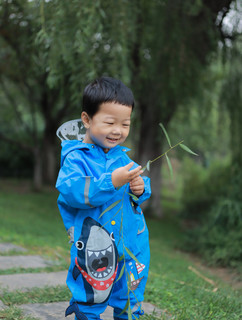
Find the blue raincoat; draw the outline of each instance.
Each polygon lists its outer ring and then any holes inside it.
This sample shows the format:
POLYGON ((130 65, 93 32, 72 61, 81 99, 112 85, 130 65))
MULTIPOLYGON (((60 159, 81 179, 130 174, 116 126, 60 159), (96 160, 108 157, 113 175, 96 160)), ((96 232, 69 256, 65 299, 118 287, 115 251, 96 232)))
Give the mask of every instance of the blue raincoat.
MULTIPOLYGON (((126 153, 130 149, 120 146, 116 146, 105 153, 102 148, 94 144, 87 144, 77 140, 62 141, 61 166, 56 185, 60 193, 58 200, 58 206, 66 229, 73 244, 71 248, 71 263, 67 278, 67 284, 73 296, 65 315, 75 312, 76 319, 100 319, 100 315, 108 305, 114 307, 114 319, 128 319, 127 312, 120 314, 127 304, 128 296, 132 311, 138 318, 142 311, 140 303, 142 301, 148 274, 150 254, 148 232, 143 213, 139 205, 150 197, 151 192, 149 178, 143 177, 145 187, 144 192, 139 198, 134 200, 130 193, 129 184, 117 189, 113 186, 111 176, 114 170, 131 162, 131 160, 126 153), (128 291, 127 278, 130 283, 131 290, 128 291)), ((133 169, 138 165, 134 164, 133 169)))

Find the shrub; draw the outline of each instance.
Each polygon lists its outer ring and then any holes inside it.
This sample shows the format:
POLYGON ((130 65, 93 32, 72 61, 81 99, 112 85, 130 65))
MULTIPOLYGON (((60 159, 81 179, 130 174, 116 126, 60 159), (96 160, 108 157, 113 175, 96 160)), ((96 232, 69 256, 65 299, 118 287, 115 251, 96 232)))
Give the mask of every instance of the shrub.
MULTIPOLYGON (((206 259, 209 264, 214 264, 224 266, 237 267, 241 265, 242 257, 242 191, 242 172, 236 167, 231 166, 227 167, 219 168, 208 176, 199 186, 203 196, 207 193, 208 198, 200 211, 200 218, 198 226, 192 230, 188 230, 186 240, 183 246, 191 251, 199 253, 206 259), (208 181, 214 187, 209 187, 208 181)), ((194 190, 192 201, 188 202, 187 208, 194 209, 201 202, 200 198, 196 203, 196 198, 194 194, 198 196, 198 190, 194 190)), ((193 212, 186 215, 193 217, 193 212)))
POLYGON ((242 245, 241 247, 242 239, 242 202, 237 202, 237 201, 224 198, 221 198, 211 209, 209 213, 209 219, 201 226, 192 231, 192 236, 190 239, 190 245, 193 244, 193 251, 196 251, 203 255, 210 264, 217 264, 223 266, 229 266, 233 267, 238 266, 242 259, 242 245))
POLYGON ((205 216, 209 211, 212 205, 214 205, 218 198, 227 192, 225 187, 228 181, 230 175, 228 165, 223 163, 223 165, 215 163, 208 169, 195 164, 192 165, 190 161, 186 164, 188 168, 184 178, 184 181, 182 197, 182 205, 183 209, 181 213, 182 217, 185 218, 198 221, 204 218, 204 214, 205 216))

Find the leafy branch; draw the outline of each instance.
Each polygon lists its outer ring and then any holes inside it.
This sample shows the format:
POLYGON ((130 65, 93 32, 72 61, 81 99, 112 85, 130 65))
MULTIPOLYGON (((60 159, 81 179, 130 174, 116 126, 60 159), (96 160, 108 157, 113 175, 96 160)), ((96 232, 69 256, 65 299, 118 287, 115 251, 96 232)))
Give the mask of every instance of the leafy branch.
POLYGON ((164 156, 166 157, 167 162, 171 177, 172 179, 173 175, 173 171, 171 162, 167 154, 173 149, 179 146, 180 147, 187 152, 193 155, 199 156, 198 155, 185 145, 183 143, 184 140, 182 140, 173 146, 172 147, 171 141, 167 132, 165 128, 161 122, 160 124, 159 124, 164 133, 167 140, 168 144, 170 148, 165 152, 154 159, 153 160, 149 160, 146 165, 141 169, 144 171, 147 169, 149 172, 150 170, 150 166, 151 164, 159 159, 164 156))

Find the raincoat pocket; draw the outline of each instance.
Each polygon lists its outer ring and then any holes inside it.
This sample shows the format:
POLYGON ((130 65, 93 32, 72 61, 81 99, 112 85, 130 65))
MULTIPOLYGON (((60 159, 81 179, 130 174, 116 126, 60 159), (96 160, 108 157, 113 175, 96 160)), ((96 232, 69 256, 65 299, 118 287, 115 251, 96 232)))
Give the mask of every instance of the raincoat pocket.
POLYGON ((146 225, 143 213, 141 209, 136 203, 132 201, 132 198, 130 198, 130 201, 133 212, 137 215, 136 218, 138 226, 138 230, 137 234, 140 234, 144 232, 146 228, 146 225))

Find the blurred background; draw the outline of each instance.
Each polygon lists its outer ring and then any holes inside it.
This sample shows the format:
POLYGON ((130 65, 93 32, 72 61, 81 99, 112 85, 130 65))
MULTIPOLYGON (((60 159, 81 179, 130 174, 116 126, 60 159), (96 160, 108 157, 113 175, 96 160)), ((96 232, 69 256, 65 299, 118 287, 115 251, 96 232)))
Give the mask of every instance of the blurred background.
POLYGON ((163 124, 169 135, 172 146, 183 140, 199 157, 192 156, 177 146, 169 154, 174 173, 172 178, 165 158, 154 162, 147 173, 151 177, 153 194, 145 211, 147 216, 153 219, 167 219, 181 226, 184 237, 182 247, 200 254, 211 263, 238 268, 241 266, 242 250, 242 126, 242 2, 229 0, 121 0, 117 1, 107 0, 86 1, 74 0, 63 1, 55 0, 0 0, 0 198, 5 187, 22 189, 27 185, 37 193, 47 189, 53 192, 60 162, 60 142, 56 136, 56 130, 65 121, 80 118, 83 88, 92 80, 102 75, 119 78, 134 91, 136 102, 132 124, 132 131, 126 145, 132 148, 132 156, 142 166, 170 148, 159 123, 163 124))

